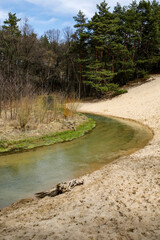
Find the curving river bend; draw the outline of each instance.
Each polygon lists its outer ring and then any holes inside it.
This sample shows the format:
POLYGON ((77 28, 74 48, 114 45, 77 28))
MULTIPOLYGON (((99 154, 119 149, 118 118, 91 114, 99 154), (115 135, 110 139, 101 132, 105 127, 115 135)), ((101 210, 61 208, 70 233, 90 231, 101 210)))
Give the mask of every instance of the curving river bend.
POLYGON ((96 120, 97 124, 96 128, 85 136, 70 142, 62 143, 54 145, 48 147, 44 147, 26 152, 15 154, 0 156, 0 208, 4 207, 18 200, 32 195, 36 192, 48 189, 60 182, 68 180, 85 174, 93 171, 110 162, 119 156, 131 153, 145 146, 152 137, 152 132, 147 128, 137 123, 124 120, 113 119, 95 115, 88 115, 96 120))

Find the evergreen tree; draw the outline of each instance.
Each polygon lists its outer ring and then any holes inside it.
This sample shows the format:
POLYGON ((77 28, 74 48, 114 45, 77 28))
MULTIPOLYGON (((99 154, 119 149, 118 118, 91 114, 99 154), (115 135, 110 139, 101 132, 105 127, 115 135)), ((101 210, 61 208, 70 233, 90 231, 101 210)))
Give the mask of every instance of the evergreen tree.
POLYGON ((114 9, 114 16, 117 18, 118 26, 117 30, 115 34, 115 57, 116 59, 115 64, 115 68, 117 72, 116 80, 122 85, 123 85, 131 79, 133 78, 135 69, 134 58, 135 60, 135 53, 136 45, 138 38, 138 17, 136 13, 136 3, 135 1, 127 8, 128 7, 124 7, 122 8, 119 3, 114 9))
POLYGON ((4 25, 2 27, 3 30, 9 34, 13 36, 13 35, 16 36, 20 35, 21 32, 20 31, 18 26, 18 22, 22 19, 18 19, 15 12, 13 15, 11 12, 8 15, 8 20, 7 18, 4 22, 4 25))
POLYGON ((136 69, 137 67, 138 76, 141 76, 148 72, 153 71, 156 67, 160 60, 159 50, 160 46, 160 27, 159 23, 160 15, 160 4, 154 0, 152 4, 150 1, 147 1, 141 0, 138 6, 138 13, 140 16, 141 25, 140 28, 140 35, 141 39, 138 50, 139 59, 137 60, 137 64, 136 69))
POLYGON ((109 7, 108 9, 107 4, 104 0, 100 5, 97 5, 98 13, 95 13, 95 14, 91 20, 90 22, 89 20, 88 28, 90 32, 90 45, 89 43, 90 51, 90 62, 87 66, 87 70, 88 69, 84 75, 86 79, 85 83, 90 86, 92 87, 92 91, 94 90, 98 93, 104 93, 111 90, 115 90, 117 87, 117 85, 113 84, 112 81, 116 73, 115 73, 112 61, 113 60, 111 52, 112 47, 114 43, 113 40, 113 34, 116 29, 116 25, 114 25, 115 21, 112 14, 109 11, 109 7), (94 53, 96 54, 91 54, 94 53))
POLYGON ((85 70, 85 65, 87 61, 87 57, 86 59, 87 53, 87 47, 88 35, 86 27, 87 27, 87 19, 83 13, 82 11, 79 11, 77 15, 78 16, 73 17, 76 22, 77 23, 73 26, 77 29, 76 30, 73 36, 73 46, 72 51, 73 51, 78 54, 77 62, 79 66, 79 70, 78 71, 79 75, 78 82, 79 80, 79 85, 78 89, 79 93, 79 98, 81 98, 82 92, 82 88, 83 78, 82 80, 83 73, 85 70))
POLYGON ((61 90, 68 94, 73 91, 80 97, 84 97, 93 95, 100 96, 108 91, 119 93, 118 85, 123 85, 136 77, 142 77, 151 72, 159 72, 160 68, 160 3, 156 0, 150 1, 146 0, 142 0, 137 4, 135 0, 128 6, 116 5, 112 13, 105 1, 97 6, 97 11, 89 22, 81 10, 74 18, 75 22, 75 33, 72 34, 70 28, 65 30, 65 40, 61 41, 60 36, 60 31, 55 29, 49 30, 39 39, 31 27, 26 20, 21 32, 18 25, 20 19, 17 18, 16 14, 9 13, 8 18, 0 28, 0 113, 1 111, 1 104, 3 100, 12 102, 12 99, 18 99, 20 95, 30 94, 30 86, 34 88, 35 92, 45 91, 46 92, 61 90))

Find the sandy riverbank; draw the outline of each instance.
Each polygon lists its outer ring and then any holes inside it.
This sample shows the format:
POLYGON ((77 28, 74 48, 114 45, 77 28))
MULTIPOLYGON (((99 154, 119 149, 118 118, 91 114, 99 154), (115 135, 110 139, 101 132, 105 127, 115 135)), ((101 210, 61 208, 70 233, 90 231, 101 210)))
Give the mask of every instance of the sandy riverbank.
POLYGON ((154 76, 155 80, 146 83, 140 86, 129 89, 128 93, 110 100, 93 103, 85 103, 80 107, 80 111, 85 111, 133 119, 147 125, 153 129, 155 135, 152 141, 144 148, 129 156, 123 157, 95 172, 89 175, 83 177, 84 181, 84 185, 75 188, 70 192, 58 196, 54 198, 47 197, 41 200, 27 199, 2 210, 0 214, 0 239, 15 240, 22 239, 26 240, 31 239, 37 240, 41 239, 80 240, 87 239, 104 240, 156 240, 160 239, 160 75, 154 76))

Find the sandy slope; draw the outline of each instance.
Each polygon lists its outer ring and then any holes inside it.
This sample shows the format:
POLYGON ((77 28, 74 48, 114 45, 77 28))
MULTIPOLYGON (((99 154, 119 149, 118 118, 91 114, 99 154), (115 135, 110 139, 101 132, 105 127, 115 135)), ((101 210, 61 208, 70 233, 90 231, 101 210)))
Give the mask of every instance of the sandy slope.
POLYGON ((110 100, 93 103, 86 103, 81 106, 80 110, 103 114, 116 116, 133 119, 145 124, 152 128, 155 134, 153 140, 143 149, 129 156, 121 158, 93 173, 84 177, 84 185, 74 188, 71 192, 52 198, 47 197, 39 201, 31 199, 25 200, 13 205, 10 207, 2 210, 0 214, 0 239, 28 239, 62 239, 79 240, 88 239, 103 240, 101 239, 112 240, 156 240, 160 239, 160 76, 154 76, 155 80, 148 82, 143 85, 129 89, 128 93, 110 100))

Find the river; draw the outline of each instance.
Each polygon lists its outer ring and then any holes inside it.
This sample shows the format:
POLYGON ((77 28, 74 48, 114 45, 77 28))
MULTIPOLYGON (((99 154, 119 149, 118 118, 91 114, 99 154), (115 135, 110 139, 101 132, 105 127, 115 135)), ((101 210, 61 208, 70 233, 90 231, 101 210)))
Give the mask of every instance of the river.
POLYGON ((78 177, 91 172, 112 161, 116 158, 122 155, 129 154, 145 146, 152 137, 152 132, 146 127, 134 122, 123 120, 109 118, 93 115, 88 115, 96 120, 97 124, 96 128, 81 138, 69 142, 57 144, 32 150, 25 152, 1 156, 0 157, 0 208, 7 206, 14 202, 32 195, 37 192, 49 189, 58 183, 78 177))

